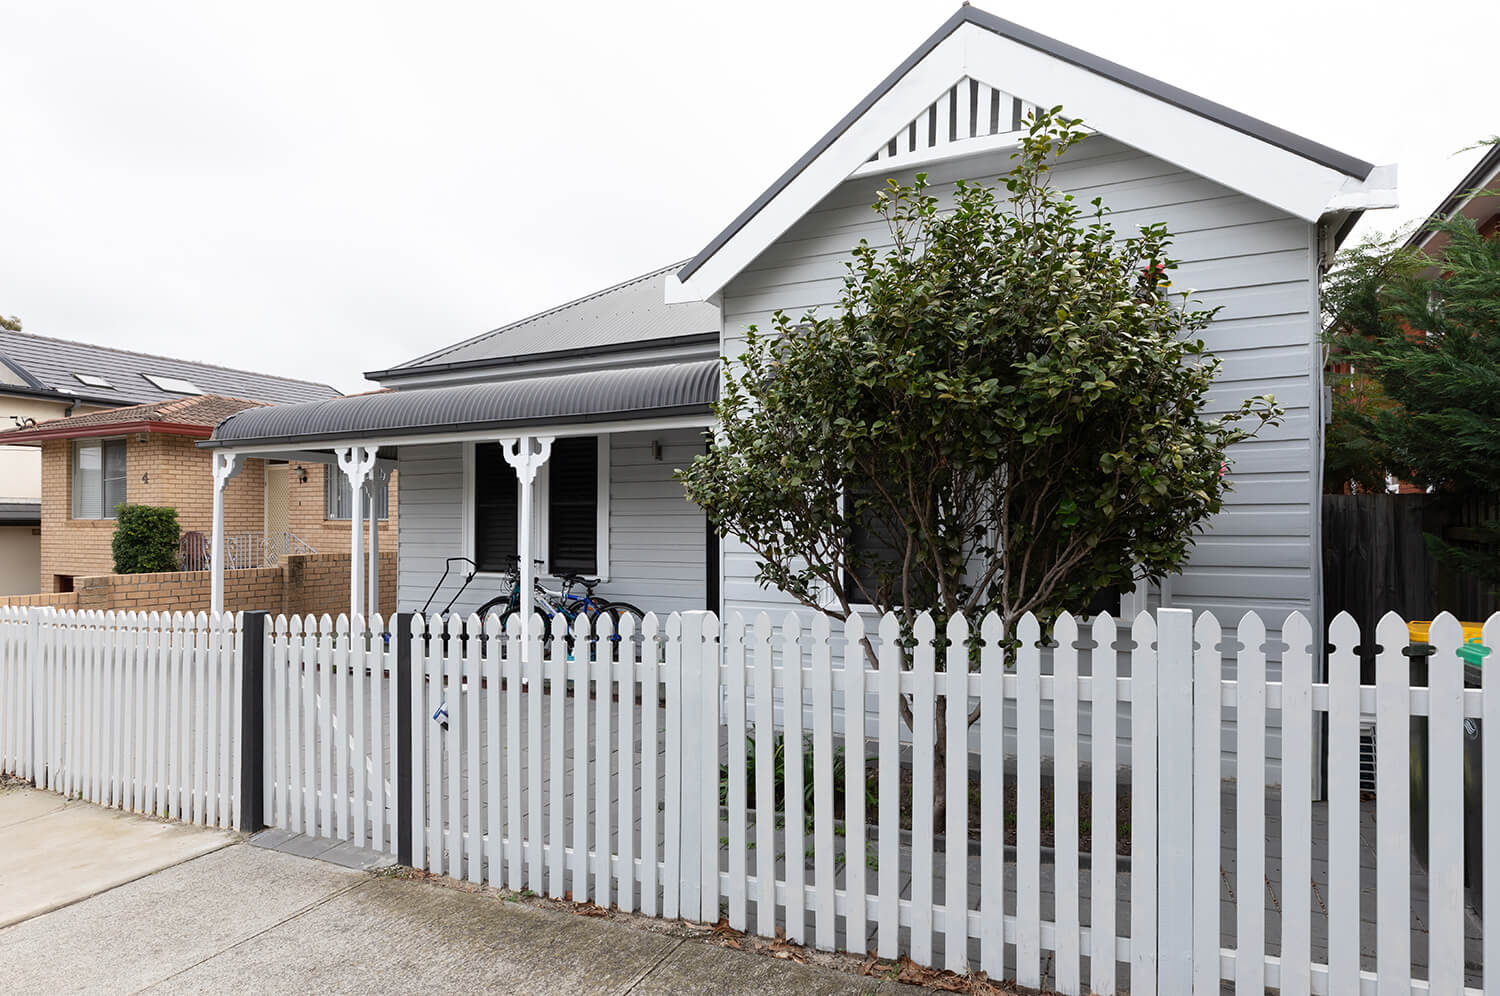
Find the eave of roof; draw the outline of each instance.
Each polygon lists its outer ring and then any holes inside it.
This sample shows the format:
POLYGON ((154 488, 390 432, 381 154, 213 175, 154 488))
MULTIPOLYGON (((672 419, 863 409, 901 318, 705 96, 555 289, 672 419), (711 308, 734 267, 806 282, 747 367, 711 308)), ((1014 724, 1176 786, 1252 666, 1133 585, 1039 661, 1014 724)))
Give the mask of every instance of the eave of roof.
POLYGON ((239 412, 220 423, 212 438, 198 444, 215 448, 307 445, 357 439, 386 440, 446 433, 496 432, 532 425, 611 422, 707 413, 718 396, 721 363, 714 359, 648 366, 605 369, 510 380, 382 392, 293 405, 268 406, 239 412))
POLYGON ((685 282, 848 129, 947 37, 966 23, 974 25, 1188 111, 1361 181, 1375 169, 1374 165, 1255 118, 965 4, 939 28, 698 253, 677 272, 678 279, 685 282))
POLYGON ((0 384, 0 395, 7 394, 55 401, 61 403, 80 403, 110 407, 120 407, 119 398, 106 398, 85 393, 57 391, 47 387, 35 388, 20 385, 0 384))
POLYGON ((1492 174, 1500 175, 1500 142, 1490 146, 1489 150, 1453 189, 1436 210, 1429 215, 1422 227, 1412 234, 1404 244, 1408 247, 1420 247, 1432 236, 1436 225, 1461 209, 1472 198, 1474 191, 1485 183, 1492 174))
POLYGON ((415 367, 404 365, 384 370, 368 371, 363 375, 368 379, 377 381, 398 379, 448 371, 506 367, 543 362, 566 357, 584 359, 627 352, 678 348, 715 343, 720 339, 720 333, 715 331, 651 340, 635 340, 604 344, 583 349, 571 348, 512 356, 484 358, 446 363, 427 364, 415 367))
POLYGON ((175 422, 138 420, 126 422, 60 426, 54 428, 30 427, 0 432, 0 445, 28 445, 55 439, 102 438, 142 432, 202 439, 211 437, 215 426, 175 422))
POLYGON ((39 503, 19 502, 0 502, 0 525, 19 526, 35 526, 40 525, 41 517, 41 507, 39 503))

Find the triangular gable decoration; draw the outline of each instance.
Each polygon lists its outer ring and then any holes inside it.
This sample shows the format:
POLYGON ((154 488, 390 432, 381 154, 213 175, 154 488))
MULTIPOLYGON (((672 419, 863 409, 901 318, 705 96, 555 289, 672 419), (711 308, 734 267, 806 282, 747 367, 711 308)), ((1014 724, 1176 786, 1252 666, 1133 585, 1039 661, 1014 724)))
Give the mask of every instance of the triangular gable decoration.
POLYGON ((966 76, 940 95, 933 103, 869 157, 871 163, 929 156, 932 150, 969 140, 1016 134, 1024 130, 1029 116, 1036 108, 1034 104, 966 76))

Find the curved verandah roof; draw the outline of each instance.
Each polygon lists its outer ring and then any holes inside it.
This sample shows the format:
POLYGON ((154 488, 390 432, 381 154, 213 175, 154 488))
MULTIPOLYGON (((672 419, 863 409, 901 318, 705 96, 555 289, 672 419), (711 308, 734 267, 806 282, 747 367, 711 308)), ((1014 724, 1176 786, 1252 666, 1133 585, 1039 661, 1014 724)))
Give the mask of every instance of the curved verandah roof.
POLYGON ((680 363, 590 371, 471 384, 379 392, 299 404, 273 406, 238 413, 218 424, 211 438, 198 445, 226 449, 254 446, 282 446, 294 448, 354 440, 398 441, 403 437, 427 437, 492 431, 502 433, 547 426, 656 419, 689 415, 706 421, 711 405, 718 398, 721 376, 719 359, 680 363))

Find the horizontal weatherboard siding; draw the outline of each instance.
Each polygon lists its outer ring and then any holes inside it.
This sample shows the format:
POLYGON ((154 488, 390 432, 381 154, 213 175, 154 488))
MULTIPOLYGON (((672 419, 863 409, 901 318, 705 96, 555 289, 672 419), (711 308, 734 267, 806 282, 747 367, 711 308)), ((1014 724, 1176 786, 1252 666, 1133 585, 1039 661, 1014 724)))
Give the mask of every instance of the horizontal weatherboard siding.
MULTIPOLYGON (((705 520, 702 511, 689 503, 672 473, 704 449, 700 431, 678 429, 613 435, 610 440, 610 573, 599 594, 663 614, 705 607, 705 520), (662 460, 655 460, 651 443, 660 443, 662 460)), ((400 536, 401 566, 398 600, 400 610, 420 610, 443 574, 445 558, 463 554, 463 458, 460 444, 401 447, 399 451, 401 502, 400 536)), ((491 576, 476 577, 453 608, 458 612, 470 612, 502 592, 499 580, 491 576)), ((433 612, 442 608, 462 583, 466 564, 456 566, 431 604, 433 612)))

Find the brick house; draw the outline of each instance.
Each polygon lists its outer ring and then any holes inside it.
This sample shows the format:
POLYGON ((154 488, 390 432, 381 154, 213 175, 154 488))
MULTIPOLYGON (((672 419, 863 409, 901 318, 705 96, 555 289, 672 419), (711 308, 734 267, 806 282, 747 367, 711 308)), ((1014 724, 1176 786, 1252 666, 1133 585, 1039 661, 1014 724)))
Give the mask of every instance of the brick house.
MULTIPOLYGON (((53 420, 140 404, 180 401, 187 397, 210 394, 276 404, 334 399, 340 393, 326 384, 39 335, 10 328, 0 328, 0 429, 22 428, 53 420)), ((68 570, 44 572, 41 563, 42 446, 0 442, 0 596, 29 594, 52 589, 39 585, 39 579, 68 570)), ((293 503, 311 517, 316 505, 305 499, 293 503)), ((321 473, 312 473, 306 490, 323 481, 321 473)), ((111 531, 96 524, 94 532, 111 531)))
MULTIPOLYGON (((180 567, 206 570, 212 515, 212 457, 195 443, 209 436, 220 421, 245 409, 263 407, 261 402, 214 395, 196 395, 48 420, 0 434, 0 445, 37 447, 41 453, 39 590, 44 593, 72 592, 75 578, 111 574, 115 506, 124 503, 175 507, 184 538, 180 567)), ((287 555, 349 551, 350 489, 342 474, 324 464, 266 458, 247 461, 224 490, 227 567, 271 568, 287 555)), ((396 524, 395 489, 377 495, 381 536, 394 544, 396 524)))

